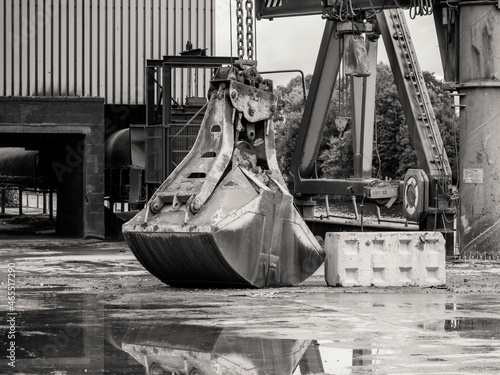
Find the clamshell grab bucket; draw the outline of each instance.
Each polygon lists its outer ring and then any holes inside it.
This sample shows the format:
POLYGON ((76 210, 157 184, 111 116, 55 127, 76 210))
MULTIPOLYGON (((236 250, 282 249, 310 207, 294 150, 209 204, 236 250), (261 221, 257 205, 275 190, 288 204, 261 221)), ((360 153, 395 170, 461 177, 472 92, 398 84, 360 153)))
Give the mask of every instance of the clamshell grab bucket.
POLYGON ((323 262, 325 253, 293 205, 293 198, 287 190, 276 161, 272 124, 270 119, 275 108, 275 99, 265 84, 249 81, 234 67, 221 69, 213 80, 209 103, 196 142, 187 156, 157 190, 143 210, 123 226, 123 233, 133 253, 146 269, 162 281, 172 286, 195 287, 267 287, 295 285, 309 277, 323 262))

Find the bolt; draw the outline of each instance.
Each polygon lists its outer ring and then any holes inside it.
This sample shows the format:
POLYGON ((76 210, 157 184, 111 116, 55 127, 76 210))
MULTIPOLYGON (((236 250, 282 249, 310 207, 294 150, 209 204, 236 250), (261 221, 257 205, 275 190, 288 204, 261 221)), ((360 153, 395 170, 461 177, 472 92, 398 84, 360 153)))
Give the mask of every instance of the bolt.
POLYGON ((162 207, 162 205, 160 201, 156 200, 151 204, 151 210, 154 214, 155 213, 159 212, 162 207))
POLYGON ((271 109, 270 107, 271 112, 273 112, 273 114, 276 110, 276 109, 275 105, 271 105, 271 109))
POLYGON ((193 213, 197 213, 200 209, 201 207, 201 203, 199 199, 200 198, 196 198, 192 201, 191 206, 191 210, 193 213))
POLYGON ((232 99, 236 99, 237 95, 237 92, 236 91, 232 91, 231 93, 231 97, 232 99))
POLYGON ((254 116, 255 112, 256 111, 252 108, 249 108, 249 114, 250 116, 254 116))

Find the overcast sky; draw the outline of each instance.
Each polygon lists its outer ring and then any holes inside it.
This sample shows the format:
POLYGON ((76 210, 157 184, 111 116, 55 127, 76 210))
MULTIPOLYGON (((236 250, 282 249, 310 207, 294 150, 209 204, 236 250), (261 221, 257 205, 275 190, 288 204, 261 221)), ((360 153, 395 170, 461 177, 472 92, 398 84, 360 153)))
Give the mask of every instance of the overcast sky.
MULTIPOLYGON (((281 18, 272 21, 262 20, 256 22, 257 39, 256 43, 258 66, 259 71, 289 69, 300 69, 307 75, 313 72, 320 43, 326 21, 319 16, 308 16, 281 18)), ((412 21, 406 13, 408 23, 421 68, 427 71, 434 72, 438 78, 442 78, 442 69, 434 25, 432 16, 420 17, 412 21)), ((222 56, 230 56, 230 42, 229 0, 216 0, 217 5, 216 14, 216 31, 217 37, 216 54, 222 56)), ((285 84, 297 74, 282 74, 271 77, 276 85, 285 84)), ((237 55, 236 44, 235 5, 233 0, 232 10, 233 16, 232 22, 233 36, 233 55, 237 55)), ((379 41, 378 61, 388 62, 383 41, 379 41)))

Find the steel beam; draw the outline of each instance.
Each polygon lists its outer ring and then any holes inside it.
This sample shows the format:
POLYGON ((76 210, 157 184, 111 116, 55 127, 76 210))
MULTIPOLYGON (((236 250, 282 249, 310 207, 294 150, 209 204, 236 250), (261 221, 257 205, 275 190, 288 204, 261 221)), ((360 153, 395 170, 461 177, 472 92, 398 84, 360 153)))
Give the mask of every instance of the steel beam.
POLYGON ((172 109, 171 105, 172 91, 172 67, 170 64, 164 63, 162 69, 162 90, 163 94, 162 117, 162 130, 161 134, 162 144, 162 151, 163 155, 162 160, 162 167, 161 169, 162 173, 161 177, 162 181, 166 179, 167 175, 167 166, 171 165, 172 156, 172 152, 171 147, 168 147, 167 143, 166 128, 169 127, 172 122, 172 109))
POLYGON ((334 179, 320 178, 318 179, 301 179, 298 181, 294 181, 294 188, 295 192, 299 192, 308 195, 321 195, 325 194, 330 195, 349 195, 364 196, 364 187, 368 185, 374 181, 374 179, 334 179))
POLYGON ((451 178, 451 170, 427 90, 402 10, 385 10, 377 14, 377 18, 398 91, 417 159, 418 168, 422 169, 429 175, 431 187, 431 194, 435 194, 435 185, 438 179, 446 179, 451 178))
POLYGON ((155 67, 147 65, 145 72, 145 84, 146 88, 145 90, 146 112, 146 125, 149 126, 155 125, 155 67))
POLYGON ((433 14, 437 37, 443 69, 445 82, 452 82, 454 83, 458 81, 458 67, 459 35, 458 31, 459 29, 458 12, 456 7, 454 8, 443 5, 436 5, 434 8, 433 14))
MULTIPOLYGON (((335 6, 342 3, 337 0, 326 0, 322 1, 318 0, 282 0, 280 5, 266 5, 267 0, 255 0, 256 15, 257 19, 270 19, 282 17, 299 16, 322 14, 324 7, 321 3, 331 3, 335 6)), ((415 3, 410 0, 351 0, 352 7, 356 14, 361 10, 374 10, 378 11, 386 9, 407 9, 415 3)), ((464 0, 436 0, 432 3, 434 7, 455 7, 461 5, 492 5, 500 8, 500 0, 494 0, 470 1, 464 0)))
POLYGON ((334 89, 335 84, 339 69, 343 48, 342 38, 336 36, 335 22, 326 22, 323 36, 311 83, 311 85, 306 103, 294 153, 291 164, 291 174, 295 179, 316 177, 315 164, 325 126, 325 121, 334 89))
MULTIPOLYGON (((322 1, 316 0, 282 0, 281 6, 266 7, 265 0, 256 0, 255 5, 257 19, 265 18, 265 19, 281 17, 311 15, 318 14, 322 14, 324 8, 322 5, 322 1)), ((411 5, 411 0, 372 0, 368 1, 364 0, 352 0, 352 6, 355 11, 361 8, 369 10, 377 10, 401 7, 405 8, 411 5)))
POLYGON ((237 59, 233 57, 217 56, 197 56, 181 55, 182 56, 173 55, 171 56, 164 56, 162 62, 163 63, 171 65, 172 67, 183 68, 218 68, 222 65, 229 65, 233 63, 237 59))

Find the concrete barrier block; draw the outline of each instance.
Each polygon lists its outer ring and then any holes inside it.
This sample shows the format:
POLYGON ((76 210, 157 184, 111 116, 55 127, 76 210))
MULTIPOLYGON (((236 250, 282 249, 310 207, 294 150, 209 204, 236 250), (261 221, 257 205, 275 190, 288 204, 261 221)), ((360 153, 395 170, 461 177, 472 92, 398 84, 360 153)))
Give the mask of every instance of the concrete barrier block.
POLYGON ((325 278, 328 285, 333 286, 424 286, 441 285, 446 283, 445 268, 445 241, 443 235, 438 232, 372 232, 356 233, 339 232, 326 234, 325 243, 326 258, 325 263, 325 278))

